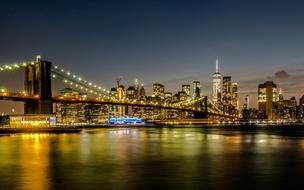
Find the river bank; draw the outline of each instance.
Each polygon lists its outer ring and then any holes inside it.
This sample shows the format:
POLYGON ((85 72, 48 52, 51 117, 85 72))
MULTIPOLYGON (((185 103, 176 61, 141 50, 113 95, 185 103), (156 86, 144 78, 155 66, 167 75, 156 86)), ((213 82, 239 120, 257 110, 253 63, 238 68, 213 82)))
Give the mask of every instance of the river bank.
POLYGON ((56 127, 38 128, 33 128, 35 127, 27 128, 17 128, 7 127, 3 127, 1 128, 0 129, 0 134, 17 133, 79 133, 81 130, 81 128, 71 127, 56 127))

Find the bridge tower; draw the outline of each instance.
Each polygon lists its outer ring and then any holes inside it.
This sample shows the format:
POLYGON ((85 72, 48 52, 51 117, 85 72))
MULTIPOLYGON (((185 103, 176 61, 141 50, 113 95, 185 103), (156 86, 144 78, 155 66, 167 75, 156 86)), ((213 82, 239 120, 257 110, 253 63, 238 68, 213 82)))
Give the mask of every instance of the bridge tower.
POLYGON ((36 61, 31 64, 27 65, 25 69, 25 79, 24 88, 26 93, 30 95, 37 95, 39 96, 39 100, 26 102, 24 106, 24 114, 52 114, 52 106, 53 108, 52 102, 51 79, 51 62, 41 60, 41 56, 37 56, 37 57, 36 61))
POLYGON ((208 97, 206 96, 205 95, 203 101, 196 102, 194 106, 195 106, 195 108, 202 110, 204 110, 204 112, 194 112, 194 118, 196 119, 200 119, 207 118, 208 116, 208 101, 207 103, 208 97))

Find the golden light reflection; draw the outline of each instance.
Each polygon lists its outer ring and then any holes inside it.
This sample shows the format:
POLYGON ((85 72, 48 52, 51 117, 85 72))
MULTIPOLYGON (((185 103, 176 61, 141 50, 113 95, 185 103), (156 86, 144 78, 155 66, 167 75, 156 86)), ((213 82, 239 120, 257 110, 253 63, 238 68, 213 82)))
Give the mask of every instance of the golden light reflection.
POLYGON ((49 189, 49 180, 48 174, 50 158, 49 154, 50 152, 49 142, 50 138, 50 134, 40 133, 34 133, 32 134, 21 134, 20 151, 20 160, 19 160, 22 164, 20 179, 22 184, 22 189, 26 190, 39 189, 49 189))
POLYGON ((116 135, 118 134, 119 135, 127 135, 131 134, 131 130, 129 129, 118 129, 116 130, 110 130, 109 132, 112 136, 113 134, 116 135))
POLYGON ((242 140, 240 136, 225 136, 225 140, 229 142, 229 143, 238 144, 242 142, 242 140))
POLYGON ((39 140, 44 139, 50 137, 50 134, 46 133, 24 133, 26 134, 21 134, 21 138, 24 139, 28 139, 39 140))

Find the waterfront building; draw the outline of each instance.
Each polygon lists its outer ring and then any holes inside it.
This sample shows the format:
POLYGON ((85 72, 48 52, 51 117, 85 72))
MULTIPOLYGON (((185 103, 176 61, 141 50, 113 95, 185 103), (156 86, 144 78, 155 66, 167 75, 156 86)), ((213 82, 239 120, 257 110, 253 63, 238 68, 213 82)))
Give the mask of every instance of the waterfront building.
POLYGON ((200 85, 200 81, 196 80, 194 81, 193 82, 193 100, 200 97, 200 90, 201 86, 200 85))
MULTIPOLYGON (((81 103, 76 103, 58 102, 60 103, 56 103, 56 113, 57 121, 60 123, 70 124, 71 123, 77 123, 86 122, 85 113, 85 104, 81 103)), ((60 90, 60 96, 64 98, 73 99, 82 97, 86 97, 86 94, 81 94, 79 89, 65 88, 60 90)))
POLYGON ((219 71, 219 66, 218 59, 216 59, 216 68, 215 72, 212 77, 213 80, 212 81, 213 92, 212 93, 212 101, 215 103, 221 102, 221 75, 219 71))
POLYGON ((291 99, 280 99, 276 102, 274 103, 273 114, 273 118, 278 119, 296 119, 298 114, 297 112, 298 108, 296 99, 295 97, 291 97, 291 99))
POLYGON ((245 119, 267 119, 267 116, 265 112, 261 110, 259 110, 255 108, 250 108, 248 109, 244 109, 242 112, 242 118, 245 119))
POLYGON ((85 122, 88 123, 96 124, 105 123, 108 121, 109 115, 109 109, 107 105, 103 105, 91 103, 86 103, 84 107, 84 110, 85 122))
POLYGON ((277 89, 277 85, 272 81, 266 81, 265 83, 261 84, 259 84, 258 89, 258 106, 259 110, 264 111, 268 117, 268 119, 273 119, 273 107, 274 103, 278 101, 277 89))
MULTIPOLYGON (((102 123, 106 121, 109 113, 109 112, 113 112, 116 111, 116 107, 112 106, 107 107, 106 105, 102 105, 91 103, 77 103, 71 102, 73 103, 65 102, 59 102, 57 103, 56 104, 56 114, 57 122, 60 123, 66 124, 85 123, 102 123)), ((78 89, 66 88, 61 90, 60 91, 60 96, 64 98, 70 99, 81 98, 86 98, 87 94, 82 94, 78 89)))
POLYGON ((10 127, 17 128, 28 128, 35 127, 39 128, 50 127, 55 127, 56 125, 56 119, 55 115, 49 114, 25 114, 23 115, 10 115, 10 127))

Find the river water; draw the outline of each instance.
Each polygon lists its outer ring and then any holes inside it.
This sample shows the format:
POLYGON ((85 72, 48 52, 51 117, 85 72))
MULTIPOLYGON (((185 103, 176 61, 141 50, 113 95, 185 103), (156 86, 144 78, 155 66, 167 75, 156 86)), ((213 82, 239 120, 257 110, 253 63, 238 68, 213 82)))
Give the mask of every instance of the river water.
POLYGON ((304 187, 304 135, 298 133, 272 132, 265 130, 241 130, 195 127, 184 128, 130 128, 84 129, 80 134, 51 134, 47 133, 35 134, 14 134, 7 136, 0 136, 0 189, 23 189, 27 190, 40 189, 133 189, 279 189, 287 189, 304 187))

